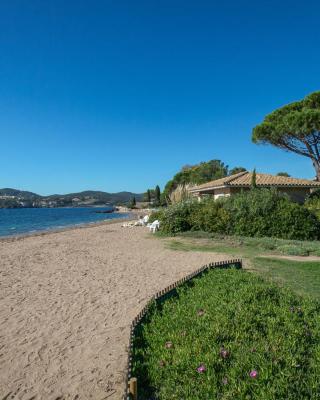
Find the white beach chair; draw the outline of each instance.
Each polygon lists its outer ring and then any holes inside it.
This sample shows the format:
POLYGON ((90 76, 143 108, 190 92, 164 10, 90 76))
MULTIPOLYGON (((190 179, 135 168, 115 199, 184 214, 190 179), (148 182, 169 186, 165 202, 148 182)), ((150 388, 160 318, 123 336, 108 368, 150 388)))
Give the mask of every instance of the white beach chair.
POLYGON ((149 215, 145 215, 142 220, 144 225, 146 226, 148 223, 149 219, 149 215))
POLYGON ((149 226, 150 232, 155 233, 158 229, 159 231, 160 224, 161 223, 157 220, 156 220, 149 226))

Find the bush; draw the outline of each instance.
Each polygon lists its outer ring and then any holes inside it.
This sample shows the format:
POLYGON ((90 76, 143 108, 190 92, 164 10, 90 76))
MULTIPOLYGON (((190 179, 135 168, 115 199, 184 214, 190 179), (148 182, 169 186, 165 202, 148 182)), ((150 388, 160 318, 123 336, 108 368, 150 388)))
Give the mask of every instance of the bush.
POLYGON ((279 198, 278 194, 273 190, 261 189, 256 189, 239 193, 228 198, 225 204, 225 208, 229 211, 231 217, 228 231, 233 234, 247 236, 270 236, 270 230, 274 221, 272 221, 271 215, 274 214, 279 198))
MULTIPOLYGON (((253 237, 270 237, 286 239, 307 240, 320 239, 320 222, 313 213, 304 207, 292 202, 285 196, 278 194, 276 190, 260 189, 254 189, 220 200, 206 199, 199 203, 194 200, 188 200, 168 207, 157 217, 161 222, 161 230, 166 233, 175 234, 191 230, 198 230, 212 233, 253 237)), ((275 242, 266 244, 268 249, 275 249, 275 242)))
POLYGON ((257 189, 231 196, 225 203, 225 208, 230 214, 228 233, 239 235, 257 237, 267 236, 287 239, 308 240, 320 239, 320 222, 314 214, 302 206, 289 200, 287 197, 278 194, 276 190, 260 189, 257 189))
POLYGON ((227 210, 224 209, 224 200, 215 200, 211 198, 204 200, 195 208, 190 216, 190 222, 193 230, 198 230, 213 233, 224 233, 227 231, 230 219, 230 216, 227 210))
POLYGON ((277 205, 275 212, 271 217, 273 221, 272 228, 269 235, 272 236, 286 239, 307 240, 319 239, 320 235, 320 224, 318 219, 312 212, 296 203, 291 202, 286 199, 280 199, 277 205))
POLYGON ((156 220, 162 221, 163 220, 164 210, 161 209, 161 210, 154 211, 150 214, 148 222, 151 223, 155 221, 156 220))
POLYGON ((163 214, 160 220, 161 222, 160 229, 165 233, 175 234, 186 231, 191 230, 193 226, 193 222, 192 214, 196 212, 201 206, 197 201, 193 200, 186 200, 188 201, 178 203, 171 206, 164 210, 163 214))
POLYGON ((320 199, 317 194, 320 192, 318 191, 314 194, 313 192, 306 201, 304 205, 308 210, 312 212, 319 218, 320 218, 320 199), (315 194, 314 195, 314 196, 311 195, 315 194))

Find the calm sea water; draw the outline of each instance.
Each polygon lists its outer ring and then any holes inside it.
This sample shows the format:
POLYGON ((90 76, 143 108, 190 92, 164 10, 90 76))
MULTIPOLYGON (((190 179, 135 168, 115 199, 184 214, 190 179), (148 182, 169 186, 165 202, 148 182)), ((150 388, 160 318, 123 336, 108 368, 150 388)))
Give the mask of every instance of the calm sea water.
POLYGON ((94 213, 96 211, 109 209, 106 207, 102 208, 98 208, 33 208, 11 209, 0 209, 0 236, 9 236, 53 229, 57 229, 89 223, 118 218, 123 218, 129 216, 126 214, 114 213, 106 214, 94 213))

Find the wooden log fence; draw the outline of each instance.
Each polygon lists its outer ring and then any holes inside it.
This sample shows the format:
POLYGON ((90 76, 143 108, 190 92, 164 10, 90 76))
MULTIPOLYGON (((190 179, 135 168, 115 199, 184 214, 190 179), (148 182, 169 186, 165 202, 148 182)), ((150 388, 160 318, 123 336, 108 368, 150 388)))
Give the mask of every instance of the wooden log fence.
POLYGON ((238 269, 242 268, 242 259, 234 259, 232 260, 222 261, 210 263, 205 265, 188 275, 179 280, 153 295, 146 305, 132 321, 130 329, 130 335, 128 351, 128 357, 126 381, 126 387, 123 399, 126 400, 138 400, 138 385, 137 378, 132 376, 133 344, 136 329, 140 324, 142 320, 146 315, 151 306, 154 302, 159 303, 164 300, 164 297, 169 295, 178 287, 192 280, 207 271, 214 268, 227 268, 234 267, 238 269))

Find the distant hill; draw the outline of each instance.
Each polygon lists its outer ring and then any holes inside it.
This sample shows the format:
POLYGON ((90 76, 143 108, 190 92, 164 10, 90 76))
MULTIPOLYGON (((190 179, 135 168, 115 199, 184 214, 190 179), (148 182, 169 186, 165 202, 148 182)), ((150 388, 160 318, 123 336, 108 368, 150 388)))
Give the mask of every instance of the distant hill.
POLYGON ((2 188, 4 189, 0 189, 0 196, 9 196, 22 197, 26 199, 40 198, 41 196, 35 193, 27 191, 23 191, 15 189, 9 188, 2 188))
POLYGON ((47 196, 43 196, 32 192, 19 190, 10 188, 0 189, 0 208, 34 207, 57 207, 72 206, 76 207, 83 206, 92 206, 108 204, 127 204, 134 196, 137 202, 143 200, 143 194, 129 192, 109 193, 101 191, 87 191, 65 194, 55 194, 47 196))
POLYGON ((92 191, 88 190, 88 191, 79 192, 61 195, 60 194, 56 194, 48 196, 44 196, 41 198, 51 200, 56 200, 60 199, 71 200, 77 198, 82 200, 91 199, 89 198, 95 199, 104 203, 110 203, 114 204, 123 203, 129 202, 133 197, 136 197, 136 200, 139 201, 143 199, 143 194, 139 194, 125 191, 116 193, 111 193, 100 191, 92 191))

